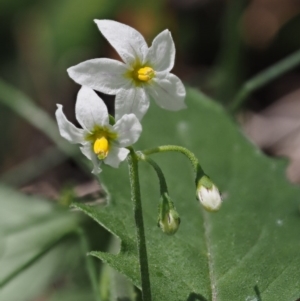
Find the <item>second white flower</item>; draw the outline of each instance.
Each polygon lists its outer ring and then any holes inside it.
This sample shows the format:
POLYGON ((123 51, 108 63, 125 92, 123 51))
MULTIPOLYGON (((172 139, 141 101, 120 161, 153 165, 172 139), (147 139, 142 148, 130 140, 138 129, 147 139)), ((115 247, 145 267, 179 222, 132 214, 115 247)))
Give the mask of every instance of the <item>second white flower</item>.
POLYGON ((68 121, 62 110, 62 105, 57 105, 56 117, 61 136, 72 143, 77 143, 82 145, 80 148, 84 155, 93 162, 94 167, 92 173, 97 174, 101 172, 100 166, 102 162, 116 168, 118 167, 121 161, 125 160, 129 152, 126 147, 135 143, 138 139, 142 130, 141 124, 134 114, 126 114, 112 126, 109 123, 109 117, 107 109, 101 98, 91 89, 87 87, 82 87, 78 94, 75 111, 76 117, 83 129, 78 128, 68 121))

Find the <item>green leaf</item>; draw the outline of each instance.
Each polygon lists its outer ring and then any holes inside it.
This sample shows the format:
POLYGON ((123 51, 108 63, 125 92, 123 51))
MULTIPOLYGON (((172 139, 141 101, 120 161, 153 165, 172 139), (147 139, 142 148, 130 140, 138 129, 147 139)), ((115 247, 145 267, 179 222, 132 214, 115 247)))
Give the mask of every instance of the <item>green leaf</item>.
MULTIPOLYGON (((160 109, 152 102, 150 110, 143 120, 143 133, 137 147, 141 149, 153 147, 164 144, 177 144, 188 148, 198 156, 203 168, 224 194, 224 200, 221 210, 217 213, 205 213, 195 198, 194 179, 188 160, 177 153, 165 153, 153 155, 153 159, 158 162, 165 174, 171 196, 181 217, 181 226, 174 236, 165 236, 156 225, 159 196, 158 180, 149 166, 140 162, 140 176, 152 289, 154 301, 175 301, 210 300, 217 301, 240 300, 261 300, 265 301, 284 300, 295 300, 300 297, 300 241, 299 237, 300 223, 299 205, 300 201, 300 190, 287 181, 284 173, 285 164, 281 161, 267 157, 247 140, 221 107, 203 97, 196 90, 188 90, 187 109, 179 112, 170 112, 160 109)), ((134 222, 131 205, 127 165, 123 164, 119 169, 105 168, 102 174, 104 184, 109 192, 109 204, 104 208, 99 209, 77 204, 76 206, 89 215, 121 240, 121 252, 116 255, 99 252, 91 253, 110 265, 130 279, 136 286, 140 287, 140 280, 136 247, 134 222)))
MULTIPOLYGON (((108 265, 104 263, 101 273, 101 278, 100 276, 101 281, 100 285, 101 289, 101 297, 103 301, 131 301, 136 300, 134 288, 131 282, 122 275, 108 265)), ((111 252, 116 253, 120 247, 119 242, 115 237, 112 237, 109 246, 108 251, 111 252)))
POLYGON ((39 198, 28 197, 17 192, 11 189, 1 185, 0 188, 0 278, 0 300, 18 301, 22 295, 22 300, 30 300, 43 290, 47 286, 53 277, 68 261, 64 256, 69 256, 66 258, 74 258, 74 251, 72 255, 67 253, 69 249, 74 247, 74 241, 65 241, 65 238, 77 228, 79 223, 78 216, 64 210, 55 208, 54 205, 39 198))

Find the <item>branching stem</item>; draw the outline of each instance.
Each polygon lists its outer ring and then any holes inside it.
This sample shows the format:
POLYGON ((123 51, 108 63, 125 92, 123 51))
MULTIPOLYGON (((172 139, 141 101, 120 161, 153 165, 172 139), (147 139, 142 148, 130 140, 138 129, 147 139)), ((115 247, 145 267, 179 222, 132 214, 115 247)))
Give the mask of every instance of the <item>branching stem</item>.
POLYGON ((202 168, 197 158, 192 152, 185 148, 180 146, 172 145, 163 145, 165 146, 160 146, 155 148, 149 149, 147 149, 141 152, 145 155, 150 155, 156 153, 162 152, 173 151, 179 152, 183 154, 188 158, 192 165, 195 175, 195 181, 197 186, 198 181, 205 173, 202 168))
POLYGON ((148 163, 152 166, 156 173, 159 180, 160 188, 160 194, 168 193, 168 190, 166 181, 163 173, 161 169, 157 163, 148 156, 147 156, 141 152, 136 152, 138 159, 144 161, 148 163))

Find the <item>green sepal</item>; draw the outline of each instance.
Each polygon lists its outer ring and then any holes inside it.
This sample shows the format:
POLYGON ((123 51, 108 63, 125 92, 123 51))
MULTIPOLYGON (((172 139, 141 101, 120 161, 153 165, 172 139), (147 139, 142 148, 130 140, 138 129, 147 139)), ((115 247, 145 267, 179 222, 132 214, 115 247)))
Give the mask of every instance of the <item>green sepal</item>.
POLYGON ((212 188, 214 184, 211 180, 207 175, 203 175, 198 182, 197 186, 197 190, 202 186, 208 189, 212 189, 212 188))

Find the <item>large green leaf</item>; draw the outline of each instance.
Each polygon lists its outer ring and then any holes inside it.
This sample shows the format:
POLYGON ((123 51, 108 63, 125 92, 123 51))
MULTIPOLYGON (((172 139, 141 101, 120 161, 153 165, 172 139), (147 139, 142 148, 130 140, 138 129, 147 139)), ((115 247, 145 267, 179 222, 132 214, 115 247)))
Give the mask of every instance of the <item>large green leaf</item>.
MULTIPOLYGON (((202 300, 225 301, 231 300, 294 301, 300 297, 300 216, 298 210, 300 199, 300 190, 292 185, 286 180, 284 172, 285 165, 280 161, 267 157, 247 140, 232 121, 218 105, 208 100, 194 90, 189 90, 187 98, 188 109, 175 113, 161 110, 154 103, 143 121, 143 134, 137 146, 142 149, 165 144, 176 144, 184 146, 193 151, 199 158, 205 171, 212 177, 224 195, 224 202, 220 211, 216 214, 204 212, 195 198, 194 180, 188 160, 177 153, 156 154, 152 157, 159 163, 165 173, 170 192, 181 218, 180 230, 173 236, 165 236, 156 225, 159 196, 158 181, 150 167, 141 163, 140 174, 142 197, 153 294, 153 301, 183 301, 202 300)), ((135 233, 126 163, 118 169, 105 168, 102 179, 109 192, 109 204, 104 208, 97 209, 82 205, 76 205, 121 239, 121 252, 116 255, 99 252, 92 253, 127 276, 136 285, 140 288, 140 282, 135 241, 135 233)))
POLYGON ((66 240, 67 235, 74 232, 78 226, 80 221, 77 215, 71 214, 65 210, 59 209, 52 204, 39 198, 29 197, 21 194, 0 184, 0 300, 18 301, 23 300, 30 300, 35 297, 46 288, 57 273, 61 271, 62 267, 66 267, 73 258, 74 262, 78 257, 78 243, 73 240, 66 240))

